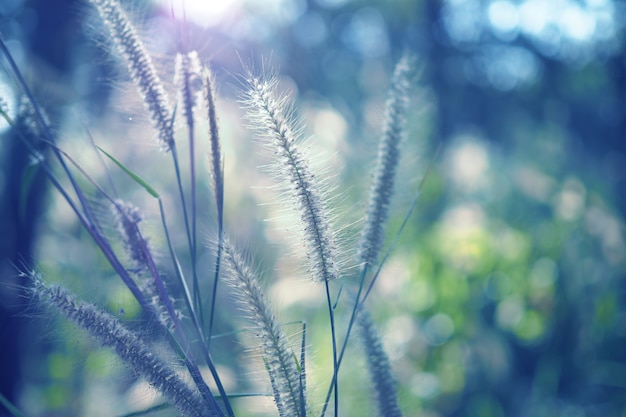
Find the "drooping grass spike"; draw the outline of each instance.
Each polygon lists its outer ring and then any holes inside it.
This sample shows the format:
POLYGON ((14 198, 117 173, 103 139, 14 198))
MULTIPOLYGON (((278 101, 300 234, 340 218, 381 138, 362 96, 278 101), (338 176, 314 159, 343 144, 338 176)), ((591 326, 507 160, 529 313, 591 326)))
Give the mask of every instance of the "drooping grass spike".
POLYGON ((104 346, 113 348, 116 353, 139 374, 146 378, 148 382, 163 394, 178 410, 184 417, 207 417, 219 415, 210 412, 205 406, 198 392, 187 385, 169 365, 158 357, 136 334, 125 327, 114 317, 92 304, 77 300, 76 296, 60 286, 46 284, 38 273, 32 271, 22 274, 31 281, 31 289, 33 297, 41 303, 54 307, 77 325, 86 331, 95 339, 104 346))

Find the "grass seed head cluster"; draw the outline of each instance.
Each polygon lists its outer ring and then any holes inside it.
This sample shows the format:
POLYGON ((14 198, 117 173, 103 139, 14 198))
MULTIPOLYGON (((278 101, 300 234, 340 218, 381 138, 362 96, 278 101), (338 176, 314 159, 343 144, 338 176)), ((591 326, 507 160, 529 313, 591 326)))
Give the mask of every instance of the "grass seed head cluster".
MULTIPOLYGON (((128 181, 145 190, 158 204, 168 269, 155 260, 150 242, 143 234, 139 208, 94 182, 87 171, 56 145, 56 140, 28 87, 21 78, 19 68, 13 68, 37 116, 41 133, 36 144, 24 139, 34 152, 43 144, 52 148, 48 158, 38 161, 54 188, 61 194, 111 266, 137 300, 145 320, 152 322, 178 363, 165 362, 146 339, 103 309, 80 299, 62 286, 48 284, 37 270, 23 271, 33 301, 57 310, 103 346, 109 347, 135 372, 162 394, 166 406, 173 407, 180 416, 234 416, 235 393, 227 392, 214 359, 220 352, 212 351, 217 300, 227 294, 236 302, 265 367, 276 414, 282 417, 341 415, 341 385, 338 378, 352 332, 360 333, 353 343, 362 343, 379 416, 402 416, 388 358, 365 302, 386 258, 380 256, 387 236, 386 226, 404 134, 415 61, 405 54, 396 65, 386 106, 378 153, 358 244, 348 248, 337 236, 340 229, 324 189, 324 178, 312 170, 306 150, 300 143, 301 128, 290 100, 277 92, 277 77, 244 69, 242 99, 247 124, 255 133, 257 139, 272 157, 271 172, 281 195, 287 198, 295 216, 307 273, 315 284, 324 287, 328 317, 328 330, 333 355, 326 398, 322 404, 310 404, 307 391, 306 324, 302 325, 302 344, 296 344, 286 335, 261 284, 261 277, 247 252, 252 249, 239 247, 225 226, 223 218, 237 213, 224 213, 224 166, 217 114, 214 75, 196 51, 180 52, 175 59, 176 104, 172 103, 145 47, 121 5, 115 0, 86 0, 99 12, 109 39, 123 58, 155 130, 161 149, 172 157, 172 169, 184 225, 190 266, 181 264, 170 233, 173 228, 160 192, 112 154, 98 148, 110 165, 124 172, 128 181), (198 270, 198 255, 206 249, 198 244, 198 219, 206 219, 206 204, 198 201, 195 140, 208 140, 211 190, 214 198, 217 228, 212 269, 198 270), (108 200, 118 227, 117 240, 104 230, 98 213, 82 185, 87 178, 104 199, 108 200), (179 155, 174 138, 175 120, 183 119, 188 136, 189 161, 179 155), (338 253, 353 253, 358 267, 345 268, 338 253), (196 129, 200 119, 209 129, 196 139, 196 129), (205 282, 211 282, 209 294, 201 293, 205 282), (338 304, 344 306, 342 315, 336 313, 338 304), (174 302, 173 291, 181 300, 174 302), (53 161, 61 170, 51 168, 53 161)), ((12 62, 11 56, 3 43, 3 54, 12 62)))

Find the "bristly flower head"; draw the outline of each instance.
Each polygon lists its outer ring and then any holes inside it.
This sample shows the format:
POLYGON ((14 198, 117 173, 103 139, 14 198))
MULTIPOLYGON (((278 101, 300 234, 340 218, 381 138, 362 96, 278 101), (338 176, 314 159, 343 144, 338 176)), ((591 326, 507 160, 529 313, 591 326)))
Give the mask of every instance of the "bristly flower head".
MULTIPOLYGON (((143 236, 139 227, 139 222, 143 219, 138 207, 135 206, 131 203, 118 199, 114 201, 112 209, 118 226, 118 230, 125 248, 127 254, 134 265, 134 271, 140 280, 140 288, 143 294, 153 307, 159 321, 164 327, 172 331, 174 327, 173 321, 167 310, 166 304, 161 299, 156 280, 161 281, 159 285, 164 285, 163 280, 159 274, 157 279, 153 274, 159 272, 154 270, 154 258, 147 238, 143 236)), ((168 296, 168 304, 174 305, 173 299, 168 296)), ((175 310, 176 315, 180 320, 180 311, 175 310)))
POLYGON ((399 407, 395 381, 392 375, 388 357, 384 350, 382 342, 371 317, 367 311, 361 310, 357 317, 357 322, 360 332, 361 340, 361 344, 364 348, 369 370, 376 395, 376 399, 379 411, 379 416, 384 417, 403 417, 399 407))
POLYGON ((175 84, 177 85, 180 97, 179 100, 183 115, 187 124, 191 129, 194 125, 193 111, 196 106, 198 92, 200 91, 201 85, 201 77, 202 67, 196 50, 185 54, 179 53, 176 55, 175 68, 175 84))
POLYGON ((89 0, 97 9, 102 19, 109 30, 111 37, 115 42, 128 67, 131 77, 141 93, 144 103, 150 114, 154 125, 157 130, 162 150, 167 151, 174 145, 174 133, 172 119, 173 113, 167 95, 150 57, 130 20, 117 0, 89 0))
POLYGON ((410 78, 413 72, 413 58, 405 54, 397 64, 394 71, 389 94, 387 99, 381 139, 379 143, 378 156, 371 186, 365 224, 359 240, 359 262, 366 265, 371 265, 376 262, 385 237, 385 225, 389 215, 389 206, 394 190, 395 177, 400 156, 400 144, 405 133, 406 115, 409 101, 410 85, 410 78))
POLYGON ((230 286, 238 304, 254 328, 254 334, 260 342, 264 361, 269 375, 276 404, 281 417, 306 417, 306 403, 305 387, 302 383, 303 377, 298 369, 293 351, 289 348, 288 341, 265 298, 258 280, 258 276, 247 260, 225 237, 222 243, 224 262, 227 271, 226 281, 230 286))
POLYGON ((78 300, 74 294, 59 286, 46 284, 35 271, 22 274, 31 280, 33 298, 41 303, 54 307, 77 325, 85 330, 102 345, 113 348, 116 353, 139 374, 146 378, 148 382, 163 394, 178 410, 184 417, 207 417, 211 415, 204 405, 198 392, 193 390, 168 364, 161 359, 134 333, 126 328, 114 317, 94 305, 78 300))
POLYGON ((142 219, 139 209, 131 203, 126 202, 119 199, 113 203, 112 210, 118 225, 118 229, 126 250, 130 258, 135 264, 135 268, 140 270, 147 269, 147 259, 142 247, 145 241, 141 235, 137 225, 142 219))
POLYGON ((250 127, 255 130, 262 144, 270 149, 276 159, 273 170, 282 190, 291 197, 294 207, 300 218, 307 259, 314 279, 321 282, 333 280, 338 277, 337 252, 334 234, 331 228, 328 210, 317 181, 307 161, 298 146, 298 129, 287 97, 277 95, 277 79, 273 77, 259 78, 249 72, 247 78, 248 88, 245 92, 242 102, 246 108, 250 127))
POLYGON ((202 81, 203 97, 207 114, 207 119, 209 123, 210 145, 209 160, 211 172, 211 180, 213 187, 218 208, 223 207, 224 181, 222 168, 223 160, 222 156, 219 132, 217 121, 216 106, 216 95, 215 78, 213 73, 208 67, 204 67, 202 73, 202 81))

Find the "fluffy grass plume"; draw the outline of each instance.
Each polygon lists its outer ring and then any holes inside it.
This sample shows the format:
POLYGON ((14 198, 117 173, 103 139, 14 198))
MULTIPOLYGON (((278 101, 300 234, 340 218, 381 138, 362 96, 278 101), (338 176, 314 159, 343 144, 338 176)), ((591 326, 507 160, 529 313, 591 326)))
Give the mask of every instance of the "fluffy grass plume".
MULTIPOLYGON (((224 184, 223 171, 223 159, 221 149, 219 130, 217 122, 216 105, 216 93, 215 78, 211 70, 206 66, 202 72, 202 80, 203 98, 207 114, 207 118, 209 125, 210 150, 209 155, 211 183, 212 183, 218 211, 218 216, 221 216, 221 211, 223 207, 224 184)), ((217 224, 221 224, 220 218, 217 224)))
MULTIPOLYGON (((368 270, 377 260, 385 238, 386 224, 389 214, 389 207, 394 190, 395 177, 401 153, 401 144, 405 131, 410 89, 410 78, 414 71, 414 59, 405 53, 396 65, 392 79, 384 116, 382 133, 379 145, 377 161, 370 190, 365 223, 359 240, 358 259, 362 267, 363 279, 368 270)), ((398 417, 402 415, 398 404, 395 383, 391 373, 388 358, 375 325, 366 309, 361 307, 356 317, 357 328, 360 334, 380 416, 385 417, 398 417)))
POLYGON ((129 365, 165 396, 170 403, 185 417, 210 417, 211 415, 204 405, 199 393, 188 385, 167 363, 162 360, 134 333, 126 328, 114 317, 92 304, 77 300, 76 296, 67 290, 57 285, 49 285, 42 280, 39 274, 32 272, 27 275, 31 282, 31 290, 33 297, 41 303, 55 308, 65 316, 87 332, 103 346, 110 347, 129 365))
POLYGON ((400 146, 405 130, 410 88, 410 78, 413 71, 413 60, 409 55, 405 54, 396 65, 393 76, 384 114, 382 134, 379 144, 378 155, 370 190, 365 223, 359 240, 358 257, 360 263, 370 266, 376 262, 385 238, 385 227, 389 214, 389 207, 394 190, 395 177, 401 153, 400 146))
POLYGON ((253 332, 261 347, 264 362, 268 372, 276 405, 281 417, 306 417, 305 393, 301 391, 305 388, 301 382, 302 375, 297 365, 296 358, 280 325, 275 318, 263 294, 257 275, 247 260, 227 239, 223 239, 222 250, 224 262, 227 272, 227 281, 239 306, 253 328, 253 332))
POLYGON ((367 364, 374 390, 379 416, 384 417, 402 417, 402 413, 398 404, 397 392, 395 385, 395 380, 391 373, 391 369, 388 357, 384 350, 381 338, 371 317, 367 311, 363 310, 359 312, 356 320, 364 352, 367 359, 367 364))
POLYGON ((161 147, 164 151, 170 150, 174 142, 174 133, 172 119, 173 113, 165 90, 152 62, 151 57, 147 52, 132 23, 117 0, 87 0, 96 7, 99 14, 110 34, 110 38, 114 41, 125 60, 132 78, 139 90, 154 125, 158 132, 158 136, 161 147))
POLYGON ((247 116, 251 128, 255 130, 262 144, 270 149, 276 158, 273 170, 284 192, 289 195, 300 218, 300 226, 310 270, 313 278, 320 282, 332 281, 338 277, 337 250, 327 207, 316 179, 307 160, 297 145, 299 133, 294 115, 287 97, 279 96, 277 92, 277 80, 274 76, 260 77, 253 76, 249 71, 247 80, 248 88, 242 101, 247 110, 247 116))

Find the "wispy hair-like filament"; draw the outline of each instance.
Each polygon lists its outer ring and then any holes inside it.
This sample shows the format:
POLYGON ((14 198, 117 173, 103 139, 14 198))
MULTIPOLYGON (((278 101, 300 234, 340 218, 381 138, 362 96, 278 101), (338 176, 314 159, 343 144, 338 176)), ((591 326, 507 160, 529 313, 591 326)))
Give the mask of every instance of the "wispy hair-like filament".
POLYGON ((297 366, 297 360, 289 346, 287 338, 274 316, 258 282, 258 276, 247 260, 225 237, 222 241, 222 249, 224 265, 228 272, 226 279, 239 306, 255 330, 254 334, 260 342, 264 362, 268 371, 277 408, 281 417, 306 417, 302 414, 306 407, 302 402, 306 397, 299 389, 304 389, 304 385, 301 381, 301 374, 297 366))
POLYGON ((391 373, 391 369, 388 357, 384 350, 382 342, 378 332, 370 315, 367 311, 362 309, 359 313, 356 320, 365 354, 367 361, 368 368, 374 388, 380 417, 403 417, 398 402, 395 380, 391 373))
POLYGON ((289 108, 286 97, 279 97, 276 91, 277 81, 274 77, 260 78, 250 75, 248 81, 249 86, 243 101, 248 110, 247 116, 250 121, 250 126, 256 130, 262 142, 272 150, 277 160, 275 164, 276 175, 286 191, 290 194, 300 218, 307 257, 312 274, 315 280, 323 282, 331 281, 338 277, 337 252, 334 235, 331 227, 327 208, 315 177, 311 170, 308 162, 298 147, 297 143, 298 129, 294 127, 292 112, 289 108))
POLYGON ((204 405, 198 392, 192 389, 172 368, 155 354, 136 334, 125 327, 114 317, 92 304, 78 300, 76 296, 62 287, 45 283, 39 274, 35 272, 31 272, 27 274, 31 281, 31 290, 35 299, 44 304, 54 307, 78 326, 86 331, 103 346, 110 347, 128 364, 166 397, 171 404, 175 406, 182 415, 188 417, 207 417, 212 416, 204 405))
POLYGON ((111 36, 127 64, 131 77, 139 90, 145 105, 149 112, 153 123, 158 132, 159 140, 162 150, 167 151, 172 148, 174 141, 174 136, 171 105, 159 76, 146 49, 138 35, 134 26, 117 0, 89 0, 97 9, 111 36))
POLYGON ((219 217, 222 214, 224 189, 223 164, 219 131, 217 123, 217 119, 215 97, 215 81, 214 76, 210 69, 205 67, 202 72, 203 92, 203 96, 206 108, 209 124, 210 146, 209 156, 211 179, 215 195, 216 203, 219 217))
POLYGON ((359 240, 358 253, 359 262, 371 266, 377 259, 385 238, 385 227, 389 214, 389 207, 394 190, 395 178, 401 152, 400 147, 402 139, 405 133, 406 115, 409 101, 410 83, 410 77, 413 71, 412 59, 409 55, 405 54, 396 65, 393 76, 384 114, 382 134, 379 144, 378 155, 371 185, 365 223, 359 240))
MULTIPOLYGON (((223 166, 223 162, 216 111, 215 96, 215 82, 214 75, 207 66, 202 70, 203 96, 208 118, 209 127, 210 149, 209 153, 210 175, 215 198, 217 217, 218 239, 221 240, 223 233, 224 183, 223 166)), ((209 327, 207 343, 210 343, 213 327, 221 265, 221 255, 222 245, 218 243, 218 248, 215 263, 214 278, 210 312, 209 327)))

